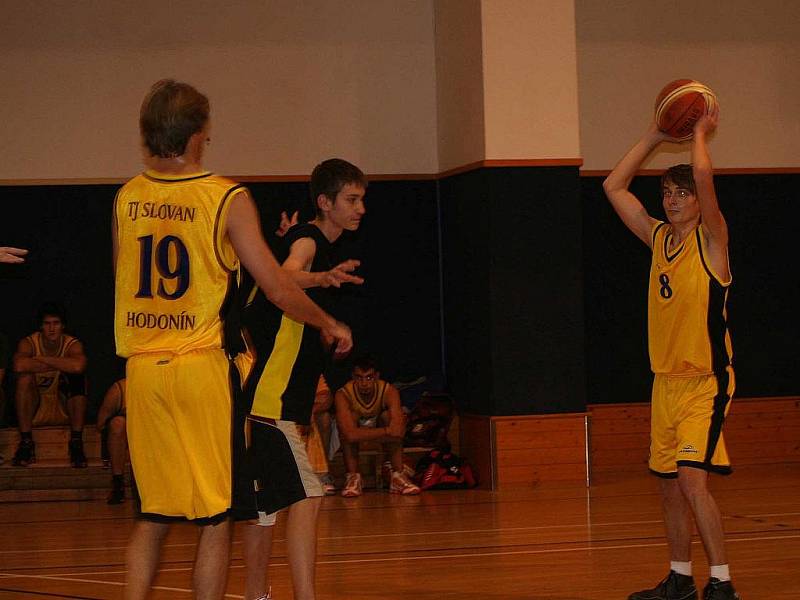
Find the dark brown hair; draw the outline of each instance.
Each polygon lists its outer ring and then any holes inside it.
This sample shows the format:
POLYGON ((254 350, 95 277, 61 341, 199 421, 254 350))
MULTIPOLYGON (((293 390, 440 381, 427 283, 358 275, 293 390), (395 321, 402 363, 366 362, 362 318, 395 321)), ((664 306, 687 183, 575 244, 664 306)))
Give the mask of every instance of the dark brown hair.
POLYGON ((192 135, 202 130, 209 120, 210 108, 208 98, 188 84, 169 79, 164 79, 155 83, 144 98, 140 113, 140 130, 143 142, 152 156, 167 158, 179 157, 185 153, 187 144, 192 135))
POLYGON ((324 161, 315 167, 311 176, 310 186, 312 203, 315 213, 320 217, 321 211, 316 201, 320 194, 335 202, 337 195, 346 184, 356 184, 366 189, 368 184, 366 177, 358 167, 342 159, 333 158, 324 161))
POLYGON ((679 164, 673 166, 666 170, 661 179, 662 190, 669 181, 678 187, 688 189, 692 194, 696 194, 696 188, 693 176, 693 170, 691 164, 679 164))

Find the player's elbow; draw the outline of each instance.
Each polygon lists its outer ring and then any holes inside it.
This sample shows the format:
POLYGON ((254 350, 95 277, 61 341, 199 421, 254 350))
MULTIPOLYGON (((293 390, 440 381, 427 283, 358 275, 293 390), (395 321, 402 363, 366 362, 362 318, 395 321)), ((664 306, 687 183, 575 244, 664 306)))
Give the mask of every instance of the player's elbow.
POLYGON ((347 443, 353 443, 357 441, 355 433, 356 433, 356 429, 353 427, 348 425, 344 425, 340 420, 337 420, 337 428, 341 439, 347 443))
POLYGON ((610 199, 615 192, 619 191, 620 187, 619 182, 615 181, 612 173, 604 179, 602 186, 606 196, 610 199))
POLYGON ((72 374, 81 374, 85 372, 87 365, 87 361, 85 357, 80 359, 76 359, 73 364, 69 366, 70 368, 66 371, 72 374))

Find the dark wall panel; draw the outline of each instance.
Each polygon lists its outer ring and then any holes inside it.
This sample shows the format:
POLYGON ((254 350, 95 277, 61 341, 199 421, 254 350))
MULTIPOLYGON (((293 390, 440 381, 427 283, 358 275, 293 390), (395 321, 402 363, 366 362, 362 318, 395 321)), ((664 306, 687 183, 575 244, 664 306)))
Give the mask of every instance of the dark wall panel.
POLYGON ((491 400, 493 360, 491 349, 492 326, 490 281, 491 255, 490 251, 491 205, 488 183, 484 171, 473 171, 447 178, 439 182, 441 221, 443 283, 444 290, 443 301, 446 359, 449 386, 462 409, 477 414, 494 414, 491 400))
POLYGON ((581 264, 581 218, 578 173, 576 168, 482 169, 440 181, 443 248, 445 321, 448 377, 456 396, 468 411, 481 414, 502 415, 581 411, 585 409, 581 264))
POLYGON ((492 169, 487 172, 492 192, 491 292, 492 302, 495 414, 516 414, 582 412, 586 405, 583 354, 584 327, 583 322, 580 184, 577 168, 524 168, 492 169))
MULTIPOLYGON (((649 252, 619 221, 603 195, 600 178, 577 178, 574 169, 483 169, 439 180, 372 182, 367 195, 367 215, 359 232, 342 237, 339 257, 361 258, 366 285, 343 291, 338 316, 353 325, 358 348, 375 354, 389 378, 434 374, 441 369, 437 196, 441 207, 445 330, 448 378, 456 398, 467 410, 485 415, 582 410, 583 403, 647 401, 651 382, 646 346, 646 290, 649 252), (575 220, 576 201, 583 218, 575 220)), ((36 327, 34 315, 41 301, 62 300, 69 312, 71 329, 83 339, 90 358, 89 375, 93 405, 116 376, 120 365, 113 352, 113 287, 110 254, 111 205, 118 185, 1 187, 0 243, 31 248, 27 266, 0 265, 0 328, 13 344, 36 327)), ((796 198, 800 175, 728 175, 715 178, 731 234, 730 251, 734 281, 729 304, 739 396, 800 395, 796 343, 800 330, 795 314, 800 298, 796 266, 796 223, 800 222, 800 206, 796 198)), ((266 233, 275 230, 281 210, 309 206, 306 183, 262 183, 249 185, 262 213, 266 233)), ((657 177, 635 179, 632 190, 643 199, 652 214, 661 215, 657 177)), ((344 364, 333 377, 344 378, 348 366, 344 364)))

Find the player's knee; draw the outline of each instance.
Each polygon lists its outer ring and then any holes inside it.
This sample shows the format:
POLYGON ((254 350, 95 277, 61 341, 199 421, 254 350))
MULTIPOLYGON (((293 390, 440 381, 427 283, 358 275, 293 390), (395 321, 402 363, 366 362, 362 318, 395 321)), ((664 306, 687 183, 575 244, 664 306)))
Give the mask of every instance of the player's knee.
POLYGON ((121 416, 116 416, 110 420, 108 426, 110 434, 118 436, 126 433, 126 419, 121 416))

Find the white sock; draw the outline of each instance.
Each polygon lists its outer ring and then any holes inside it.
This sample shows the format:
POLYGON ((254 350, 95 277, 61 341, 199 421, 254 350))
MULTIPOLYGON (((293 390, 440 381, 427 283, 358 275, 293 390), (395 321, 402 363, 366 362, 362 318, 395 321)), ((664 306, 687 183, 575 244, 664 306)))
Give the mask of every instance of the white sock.
POLYGON ((670 569, 675 572, 682 575, 687 576, 692 576, 692 561, 681 562, 683 561, 670 561, 670 569))
POLYGON ((715 578, 721 581, 730 581, 729 564, 723 565, 712 565, 710 568, 710 577, 715 578))

